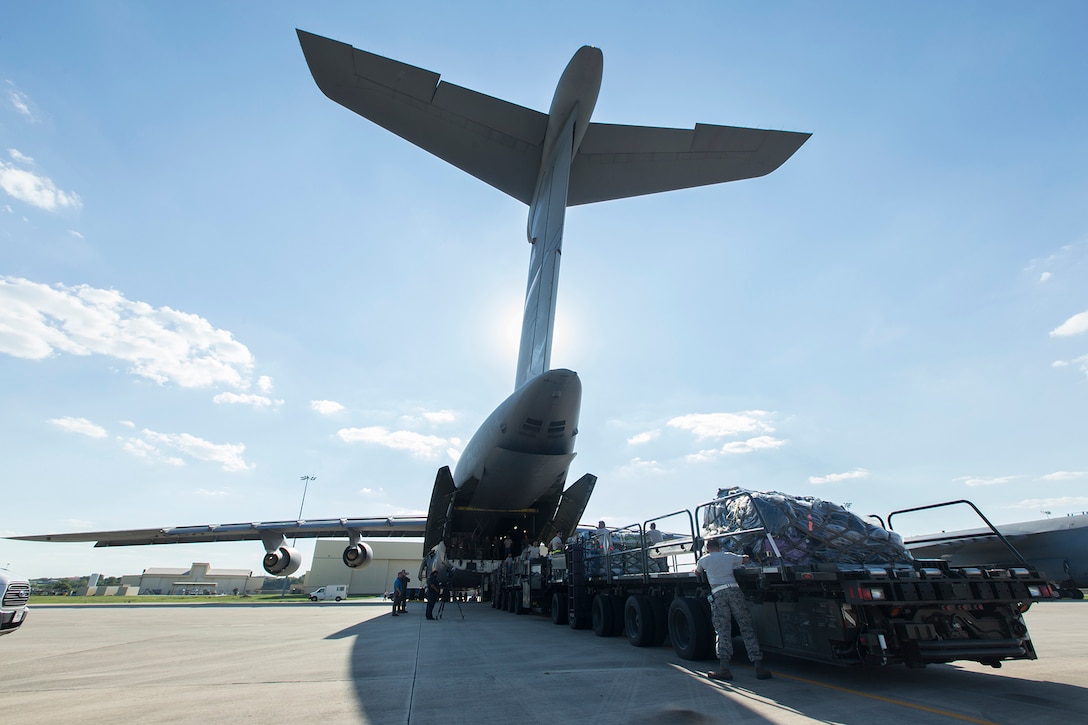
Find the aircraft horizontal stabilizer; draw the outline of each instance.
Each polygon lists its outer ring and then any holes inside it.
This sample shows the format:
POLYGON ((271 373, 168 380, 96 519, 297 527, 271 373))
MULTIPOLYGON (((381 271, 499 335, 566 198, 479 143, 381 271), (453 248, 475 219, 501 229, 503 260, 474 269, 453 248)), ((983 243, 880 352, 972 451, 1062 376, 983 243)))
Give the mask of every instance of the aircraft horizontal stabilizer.
POLYGON ((570 206, 758 177, 771 173, 789 159, 811 135, 806 133, 699 124, 693 130, 591 123, 572 163, 568 201, 570 206))
POLYGON ((347 44, 298 30, 298 37, 308 65, 319 88, 330 99, 524 203, 530 203, 540 165, 542 147, 548 120, 545 114, 438 80, 439 74, 357 49, 347 44))

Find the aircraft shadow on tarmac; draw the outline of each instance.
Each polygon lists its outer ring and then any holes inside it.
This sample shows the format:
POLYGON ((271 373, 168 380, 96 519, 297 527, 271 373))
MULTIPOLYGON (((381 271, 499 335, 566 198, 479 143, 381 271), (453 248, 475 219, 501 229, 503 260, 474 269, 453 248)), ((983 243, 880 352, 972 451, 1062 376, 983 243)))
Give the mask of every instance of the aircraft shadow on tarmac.
POLYGON ((394 619, 387 613, 328 635, 328 639, 354 638, 350 666, 359 715, 372 722, 401 721, 483 722, 511 717, 510 707, 516 705, 520 725, 538 722, 652 723, 751 722, 767 722, 802 717, 829 722, 871 724, 875 717, 898 717, 913 723, 961 721, 1055 723, 1088 722, 1088 688, 1028 678, 1004 670, 976 671, 955 665, 933 665, 918 671, 897 665, 884 668, 836 667, 768 654, 766 661, 776 677, 758 682, 745 658, 742 642, 735 642, 733 683, 710 682, 703 674, 713 663, 680 660, 669 646, 643 649, 631 647, 623 637, 605 639, 556 627, 545 617, 509 617, 483 604, 464 605, 465 619, 447 605, 444 620, 425 622, 418 602, 407 615, 394 619))

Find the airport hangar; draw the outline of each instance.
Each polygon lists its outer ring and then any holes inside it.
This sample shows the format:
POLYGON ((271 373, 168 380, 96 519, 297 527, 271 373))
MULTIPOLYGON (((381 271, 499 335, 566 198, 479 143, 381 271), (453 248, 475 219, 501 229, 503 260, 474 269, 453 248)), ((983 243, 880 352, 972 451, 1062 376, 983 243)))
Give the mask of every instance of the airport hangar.
MULTIPOLYGON (((322 586, 347 584, 349 596, 373 596, 391 592, 396 573, 403 569, 409 573, 413 587, 421 586, 417 580, 421 557, 422 541, 392 540, 367 541, 375 555, 370 565, 359 569, 350 569, 342 563, 343 541, 318 539, 315 543, 314 556, 303 589, 308 593, 322 586)), ((253 593, 260 590, 268 576, 253 574, 252 570, 217 569, 206 563, 193 563, 190 568, 149 567, 140 574, 122 576, 120 587, 90 587, 86 594, 104 596, 138 592, 143 595, 193 593, 230 594, 236 591, 253 593)))
POLYGON ((349 596, 379 595, 391 591, 396 574, 402 569, 407 571, 411 580, 411 588, 421 587, 418 577, 422 556, 422 540, 366 540, 373 551, 374 557, 370 564, 360 569, 351 569, 343 563, 344 540, 340 539, 318 539, 315 543, 314 555, 305 582, 306 592, 312 591, 322 586, 347 584, 349 596))

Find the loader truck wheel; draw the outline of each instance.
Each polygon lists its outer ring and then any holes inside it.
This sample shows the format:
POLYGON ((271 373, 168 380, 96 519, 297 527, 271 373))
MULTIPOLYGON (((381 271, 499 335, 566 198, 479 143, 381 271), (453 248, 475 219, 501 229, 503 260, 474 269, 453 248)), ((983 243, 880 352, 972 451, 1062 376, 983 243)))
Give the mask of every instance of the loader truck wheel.
POLYGON ((710 620, 696 598, 686 597, 678 597, 671 602, 668 612, 669 635, 675 652, 682 659, 694 661, 706 659, 713 649, 714 633, 710 620))
POLYGON ((604 594, 596 594, 592 602, 592 629, 595 635, 602 637, 612 636, 615 630, 615 606, 610 595, 604 594))
POLYGON ((645 647, 653 645, 655 637, 655 619, 651 604, 650 598, 644 595, 632 595, 627 597, 624 610, 624 632, 629 642, 636 647, 645 647))
POLYGON ((551 618, 554 624, 558 625, 567 624, 568 620, 568 616, 566 596, 558 591, 552 594, 551 607, 551 618))

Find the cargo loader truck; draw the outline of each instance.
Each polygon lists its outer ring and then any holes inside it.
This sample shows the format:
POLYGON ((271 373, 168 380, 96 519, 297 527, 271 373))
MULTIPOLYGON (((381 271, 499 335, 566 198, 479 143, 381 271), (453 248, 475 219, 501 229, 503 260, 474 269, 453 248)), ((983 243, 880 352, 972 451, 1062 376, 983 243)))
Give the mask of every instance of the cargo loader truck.
POLYGON ((915 560, 896 533, 868 523, 841 507, 818 499, 736 489, 723 490, 709 503, 617 529, 579 529, 560 552, 537 558, 508 560, 491 572, 492 605, 510 612, 547 614, 555 624, 589 630, 601 637, 624 635, 634 646, 659 646, 668 640, 681 659, 698 660, 713 657, 715 640, 708 600, 709 586, 692 571, 707 539, 718 538, 724 550, 748 555, 753 563, 734 572, 750 606, 762 650, 837 665, 903 665, 914 668, 956 661, 974 661, 997 668, 1006 660, 1037 658, 1023 615, 1034 602, 1056 598, 1054 587, 1027 564, 989 568, 948 566, 943 560, 915 560))

